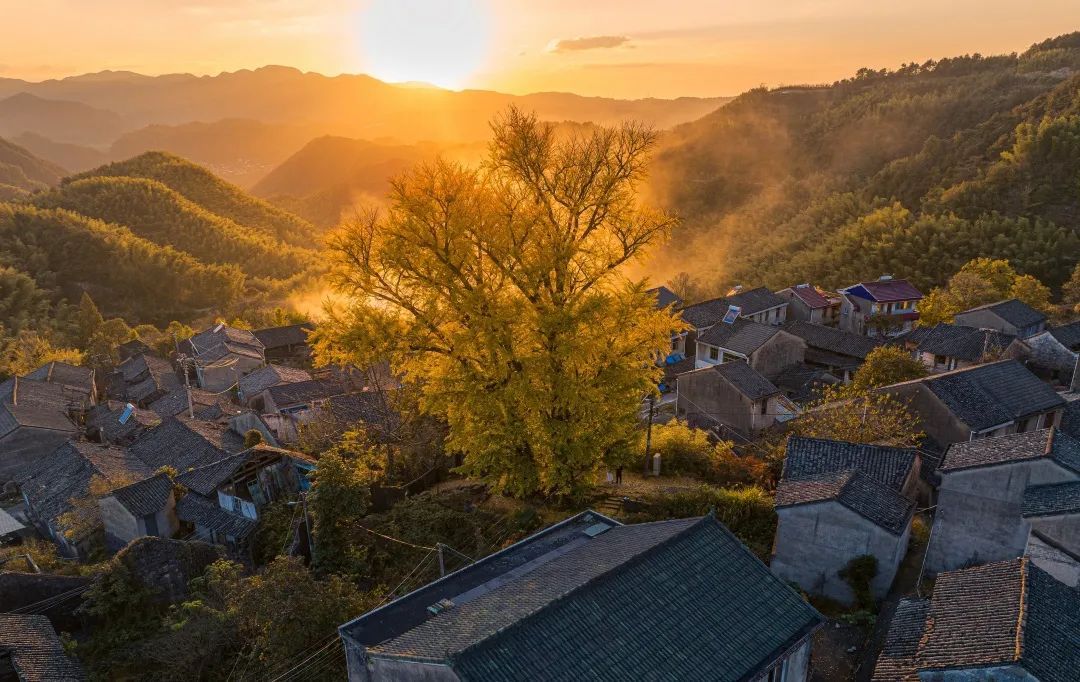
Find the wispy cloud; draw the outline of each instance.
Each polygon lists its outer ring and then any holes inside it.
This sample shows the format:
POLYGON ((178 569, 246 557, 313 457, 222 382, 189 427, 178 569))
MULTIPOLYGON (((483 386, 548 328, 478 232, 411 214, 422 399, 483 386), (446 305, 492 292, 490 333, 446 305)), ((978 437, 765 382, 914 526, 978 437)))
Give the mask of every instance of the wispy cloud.
POLYGON ((547 47, 547 52, 565 52, 613 48, 628 44, 630 38, 626 36, 593 36, 568 39, 556 39, 551 41, 547 47))

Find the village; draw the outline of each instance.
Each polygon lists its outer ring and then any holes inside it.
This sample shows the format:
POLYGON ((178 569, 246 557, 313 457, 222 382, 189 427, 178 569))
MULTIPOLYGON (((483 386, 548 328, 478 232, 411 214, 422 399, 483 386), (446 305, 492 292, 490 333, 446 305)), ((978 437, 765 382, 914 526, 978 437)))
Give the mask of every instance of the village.
MULTIPOLYGON (((684 324, 671 340, 658 390, 642 400, 643 465, 603 473, 590 507, 564 510, 559 520, 473 557, 446 543, 436 543, 438 577, 391 591, 381 604, 340 624, 339 632, 285 673, 300 679, 330 651, 343 650, 350 680, 517 679, 580 679, 603 667, 615 679, 699 678, 721 660, 732 679, 796 682, 811 679, 935 680, 958 679, 1075 680, 1080 628, 1080 321, 1052 324, 1046 314, 1015 298, 958 312, 951 323, 918 326, 923 293, 902 278, 886 275, 833 291, 802 283, 780 290, 736 287, 722 297, 688 304, 666 286, 647 292, 684 324), (642 517, 641 509, 705 481, 657 443, 666 429, 680 429, 746 463, 768 448, 778 453, 771 495, 776 527, 767 547, 749 548, 714 506, 696 516, 642 517), (855 391, 863 366, 889 354, 919 376, 855 391), (795 426, 853 410, 854 433, 869 429, 867 438, 845 440, 795 426), (661 670, 642 651, 670 636, 684 654, 661 670), (905 410, 883 416, 882 405, 905 410)), ((320 470, 309 439, 331 444, 360 428, 372 439, 390 438, 403 419, 394 395, 403 389, 393 366, 314 366, 310 338, 319 325, 308 323, 249 330, 219 322, 161 352, 136 339, 117 347, 118 365, 108 374, 56 361, 0 384, 0 474, 5 482, 0 525, 5 554, 0 571, 0 680, 80 680, 85 676, 57 634, 80 627, 79 605, 94 581, 70 571, 53 575, 21 547, 46 541, 69 566, 121 556, 160 589, 185 592, 184 580, 198 576, 190 556, 226 557, 252 569, 261 563, 254 539, 271 504, 292 505, 283 553, 310 562, 314 541, 308 498, 320 470)), ((471 484, 441 458, 413 480, 384 482, 372 489, 373 505, 383 511, 412 497, 471 484)))

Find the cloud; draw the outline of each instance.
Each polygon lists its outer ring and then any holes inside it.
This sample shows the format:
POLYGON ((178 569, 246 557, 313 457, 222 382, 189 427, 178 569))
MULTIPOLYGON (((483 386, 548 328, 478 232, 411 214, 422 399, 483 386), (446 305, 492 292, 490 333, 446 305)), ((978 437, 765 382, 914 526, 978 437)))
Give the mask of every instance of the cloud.
POLYGON ((626 36, 594 36, 569 39, 557 39, 550 42, 547 48, 547 52, 564 52, 613 48, 627 44, 630 39, 626 36))

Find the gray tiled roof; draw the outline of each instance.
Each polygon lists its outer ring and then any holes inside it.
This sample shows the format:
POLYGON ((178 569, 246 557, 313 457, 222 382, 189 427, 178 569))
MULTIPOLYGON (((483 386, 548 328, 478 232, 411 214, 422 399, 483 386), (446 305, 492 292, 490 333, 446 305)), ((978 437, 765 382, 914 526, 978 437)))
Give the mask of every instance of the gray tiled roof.
POLYGON ((741 307, 741 316, 746 317, 776 307, 786 304, 787 300, 764 287, 760 287, 733 295, 701 302, 682 308, 680 312, 684 320, 696 329, 702 329, 720 323, 728 309, 732 305, 741 307))
POLYGON ((166 474, 160 473, 144 480, 113 490, 110 494, 133 516, 137 518, 154 514, 166 507, 169 498, 173 491, 172 482, 166 474))
POLYGON ((314 324, 309 322, 290 325, 266 328, 254 330, 253 334, 263 345, 265 349, 271 349, 306 344, 310 333, 314 328, 314 324))
POLYGON ((346 390, 342 383, 333 379, 312 379, 310 380, 272 386, 268 390, 275 404, 280 408, 301 403, 305 403, 314 400, 320 400, 342 395, 346 390))
POLYGON ((991 311, 1010 324, 1019 329, 1035 325, 1046 320, 1046 315, 1017 299, 1010 299, 988 304, 969 309, 957 314, 958 317, 974 311, 987 310, 991 311))
POLYGON ((712 517, 614 527, 592 539, 582 537, 578 545, 473 599, 449 608, 399 637, 374 648, 371 655, 448 662, 463 680, 527 680, 542 670, 548 680, 666 679, 675 680, 736 680, 752 678, 820 626, 822 618, 776 577, 712 517))
POLYGON ((132 439, 145 430, 160 423, 160 417, 147 409, 135 408, 128 420, 122 425, 119 420, 126 409, 126 403, 110 400, 94 406, 89 412, 87 418, 87 427, 91 429, 102 429, 106 440, 116 443, 121 443, 132 439))
POLYGON ((953 414, 974 431, 982 431, 1029 416, 1064 406, 1065 401, 1048 385, 1015 360, 1004 360, 958 370, 919 380, 947 406, 953 414))
POLYGON ((1080 480, 1061 483, 1044 485, 1030 486, 1024 491, 1022 513, 1025 517, 1080 513, 1080 480))
POLYGON ((231 537, 237 540, 243 540, 255 530, 257 523, 241 515, 230 512, 221 508, 214 502, 194 493, 189 493, 179 500, 176 505, 176 515, 182 521, 197 525, 231 537))
POLYGON ((1063 411, 1060 428, 1062 432, 1066 433, 1075 438, 1080 438, 1080 395, 1067 402, 1063 411))
POLYGON ((270 364, 260 368, 246 375, 239 380, 238 386, 240 395, 246 398, 250 398, 273 386, 284 384, 309 381, 313 378, 310 373, 302 369, 270 364))
POLYGON ((898 492, 910 474, 917 459, 917 450, 796 436, 788 438, 782 478, 787 479, 796 479, 823 473, 855 469, 898 492))
POLYGON ((192 469, 180 474, 177 479, 178 482, 203 496, 212 496, 219 485, 226 480, 249 458, 245 452, 233 455, 209 464, 192 469))
POLYGON ((188 392, 190 392, 192 405, 196 414, 206 408, 221 405, 229 405, 229 399, 223 396, 196 388, 188 388, 184 386, 178 386, 160 398, 149 404, 147 408, 164 419, 180 415, 186 415, 188 408, 188 392))
POLYGON ((1069 324, 1059 326, 1051 328, 1048 331, 1059 343, 1073 351, 1080 350, 1080 321, 1076 321, 1069 324))
POLYGON ((976 362, 989 354, 1003 351, 1015 340, 1015 336, 992 330, 960 326, 943 323, 939 323, 933 327, 920 327, 892 340, 897 344, 911 344, 920 352, 944 356, 970 362, 976 362))
POLYGON ((0 613, 0 649, 10 653, 12 666, 20 682, 78 682, 86 679, 79 665, 67 655, 48 618, 43 615, 0 613))
POLYGON ((696 341, 729 350, 744 356, 748 356, 762 346, 780 331, 778 327, 739 318, 732 324, 719 323, 711 327, 698 336, 696 341))
POLYGON ((914 511, 914 503, 895 490, 854 469, 843 471, 834 471, 793 479, 783 479, 776 489, 775 505, 777 509, 798 505, 830 501, 835 501, 891 533, 898 535, 904 531, 914 511))
POLYGON ((868 337, 834 328, 802 321, 789 321, 782 326, 783 330, 801 338, 807 343, 808 348, 813 348, 844 356, 863 359, 875 348, 881 345, 881 341, 868 337))
POLYGON ((900 600, 891 619, 884 644, 875 667, 872 682, 918 682, 916 658, 920 641, 925 630, 930 604, 930 599, 907 598, 900 600))
POLYGON ((684 302, 676 293, 664 286, 658 286, 646 291, 646 293, 655 294, 657 301, 657 307, 662 309, 671 306, 681 306, 684 302))
POLYGON ((154 469, 169 465, 180 474, 192 468, 213 463, 243 449, 243 437, 232 432, 223 424, 183 419, 173 417, 164 420, 160 425, 147 431, 131 445, 130 451, 154 469))
POLYGON ((744 360, 737 360, 714 365, 710 369, 721 376, 748 399, 753 401, 779 394, 780 390, 767 379, 752 368, 744 360))
POLYGON ((46 364, 27 374, 25 378, 57 384, 88 393, 94 392, 94 372, 92 368, 78 366, 63 362, 54 361, 46 364))
POLYGON ((946 452, 940 470, 945 471, 964 469, 1049 457, 1063 467, 1080 473, 1080 441, 1056 428, 1050 428, 1015 434, 965 441, 951 445, 946 452))
POLYGON ((1024 558, 1020 558, 939 574, 934 587, 926 631, 916 658, 918 670, 977 669, 1019 664, 1039 682, 1073 682, 1080 665, 1080 647, 1076 644, 1080 629, 1080 591, 1058 581, 1024 558))
POLYGON ((124 392, 126 399, 139 402, 149 399, 177 388, 182 383, 171 363, 161 358, 147 354, 138 354, 121 363, 119 370, 123 377, 125 384, 124 392))

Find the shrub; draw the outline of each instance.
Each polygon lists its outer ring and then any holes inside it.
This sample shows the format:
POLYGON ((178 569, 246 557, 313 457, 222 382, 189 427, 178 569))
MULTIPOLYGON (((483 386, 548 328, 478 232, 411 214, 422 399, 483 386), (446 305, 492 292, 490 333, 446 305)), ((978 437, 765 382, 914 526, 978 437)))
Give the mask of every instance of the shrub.
POLYGON ((877 573, 877 558, 871 555, 861 555, 850 560, 844 568, 838 571, 838 575, 850 586, 855 595, 856 605, 859 610, 866 611, 872 610, 875 604, 875 600, 871 590, 871 583, 877 573))

